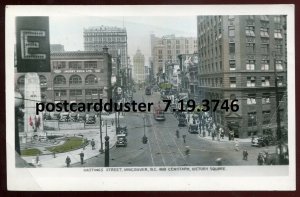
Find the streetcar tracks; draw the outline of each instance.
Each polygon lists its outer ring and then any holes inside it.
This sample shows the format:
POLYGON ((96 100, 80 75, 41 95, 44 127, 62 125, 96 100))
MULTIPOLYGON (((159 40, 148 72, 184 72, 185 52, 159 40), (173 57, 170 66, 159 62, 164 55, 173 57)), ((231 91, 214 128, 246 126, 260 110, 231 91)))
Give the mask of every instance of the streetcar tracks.
POLYGON ((175 139, 174 141, 174 136, 171 136, 170 131, 167 132, 167 133, 171 139, 172 139, 176 146, 178 150, 178 151, 180 154, 182 158, 185 162, 186 165, 187 163, 187 162, 184 155, 183 154, 178 145, 176 141, 175 139))
POLYGON ((173 160, 172 161, 170 164, 172 164, 175 160, 176 167, 177 165, 176 159, 171 150, 169 146, 169 143, 168 145, 164 135, 162 134, 160 133, 162 132, 158 133, 161 135, 164 142, 164 143, 167 147, 167 148, 171 154, 173 160))
MULTIPOLYGON (((160 153, 162 153, 161 147, 160 147, 156 133, 156 131, 155 127, 152 127, 152 130, 155 132, 153 132, 155 137, 156 143, 159 149, 160 153)), ((165 160, 163 156, 163 154, 159 154, 161 155, 164 166, 166 166, 166 164, 165 160)), ((151 124, 153 125, 152 119, 150 117, 149 119, 151 124)))

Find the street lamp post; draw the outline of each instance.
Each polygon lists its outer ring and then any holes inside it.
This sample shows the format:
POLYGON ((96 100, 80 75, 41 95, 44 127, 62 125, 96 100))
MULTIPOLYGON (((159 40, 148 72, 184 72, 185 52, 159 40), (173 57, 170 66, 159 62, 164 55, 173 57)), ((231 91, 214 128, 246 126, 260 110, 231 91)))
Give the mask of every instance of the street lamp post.
POLYGON ((102 133, 102 117, 101 113, 102 115, 101 110, 99 114, 99 119, 100 133, 100 150, 99 151, 102 155, 104 151, 103 152, 103 148, 102 133))
POLYGON ((107 120, 105 121, 106 129, 105 144, 105 162, 104 166, 107 167, 109 167, 109 136, 107 134, 107 120))
POLYGON ((250 115, 251 121, 251 137, 253 138, 254 131, 253 126, 254 128, 254 115, 252 114, 250 115))
POLYGON ((145 133, 145 116, 143 117, 144 127, 144 135, 142 139, 143 143, 146 144, 148 140, 145 133))

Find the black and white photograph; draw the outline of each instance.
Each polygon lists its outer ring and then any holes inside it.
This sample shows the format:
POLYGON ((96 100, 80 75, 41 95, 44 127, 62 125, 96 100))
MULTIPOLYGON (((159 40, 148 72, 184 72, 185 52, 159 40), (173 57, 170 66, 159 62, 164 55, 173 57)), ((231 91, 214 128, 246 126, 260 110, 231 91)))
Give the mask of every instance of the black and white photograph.
MULTIPOLYGON (((62 6, 39 6, 7 6, 6 38, 7 146, 8 167, 13 173, 7 175, 14 177, 19 170, 33 177, 39 176, 40 181, 61 173, 61 177, 71 176, 77 172, 95 180, 102 176, 131 176, 163 176, 176 181, 179 176, 182 182, 187 178, 186 183, 176 189, 208 190, 212 188, 188 183, 190 178, 211 176, 215 178, 228 176, 255 177, 287 180, 282 185, 265 182, 267 188, 290 190, 295 186, 295 111, 294 10, 292 5, 271 6, 264 12, 264 5, 236 6, 231 10, 221 6, 93 6, 84 7, 62 6), (98 13, 97 8, 105 12, 98 13)), ((52 187, 44 183, 34 190, 52 190, 60 187, 58 181, 52 187)), ((170 190, 165 182, 160 186, 144 186, 151 190, 170 190)), ((238 189, 239 182, 231 186, 224 183, 219 189, 238 189)), ((104 184, 97 189, 103 190, 112 188, 104 184)), ((78 182, 74 189, 85 190, 78 182)), ((250 189, 261 189, 256 185, 248 185, 250 189)), ((61 186, 61 190, 69 190, 72 186, 61 186)), ((93 190, 95 182, 85 188, 93 190)), ((34 189, 19 185, 21 190, 34 189)), ((10 188, 19 190, 17 185, 10 188)), ((134 185, 127 188, 135 190, 134 185)))

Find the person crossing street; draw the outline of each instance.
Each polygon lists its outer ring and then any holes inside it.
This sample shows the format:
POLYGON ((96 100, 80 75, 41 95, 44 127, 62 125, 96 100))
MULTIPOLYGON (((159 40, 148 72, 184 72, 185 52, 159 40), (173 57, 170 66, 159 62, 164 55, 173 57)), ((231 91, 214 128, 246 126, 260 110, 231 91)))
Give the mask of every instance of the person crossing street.
POLYGON ((91 142, 92 150, 96 149, 95 148, 95 142, 93 138, 91 142))
POLYGON ((67 165, 67 167, 70 167, 71 160, 69 156, 67 156, 66 159, 66 161, 65 161, 67 165))
POLYGON ((84 155, 83 151, 78 155, 80 155, 81 165, 85 164, 84 163, 84 155))
POLYGON ((186 134, 182 135, 183 139, 183 142, 186 143, 186 135, 184 135, 186 134))
POLYGON ((176 130, 176 134, 177 138, 181 137, 179 135, 179 130, 176 130))

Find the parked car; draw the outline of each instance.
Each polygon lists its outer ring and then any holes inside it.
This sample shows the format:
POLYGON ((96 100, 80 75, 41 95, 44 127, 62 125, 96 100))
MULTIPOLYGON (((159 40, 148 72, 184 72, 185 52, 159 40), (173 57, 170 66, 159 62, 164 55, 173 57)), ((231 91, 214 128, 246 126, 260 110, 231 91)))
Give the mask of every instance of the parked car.
POLYGON ((84 113, 79 113, 78 116, 78 122, 85 122, 86 120, 86 114, 84 113))
POLYGON ((60 114, 60 118, 59 121, 62 122, 68 122, 69 120, 69 113, 65 112, 60 114))
POLYGON ((263 136, 256 136, 252 137, 251 144, 252 142, 252 146, 259 147, 269 146, 272 145, 276 145, 276 141, 273 136, 269 135, 265 135, 263 136))
POLYGON ((96 119, 95 116, 89 116, 85 123, 86 124, 95 124, 96 123, 96 119))
POLYGON ((70 121, 77 122, 78 116, 78 114, 73 112, 70 114, 70 121))
POLYGON ((126 147, 127 146, 127 142, 126 135, 124 134, 118 134, 117 137, 116 147, 120 147, 121 146, 126 147))

